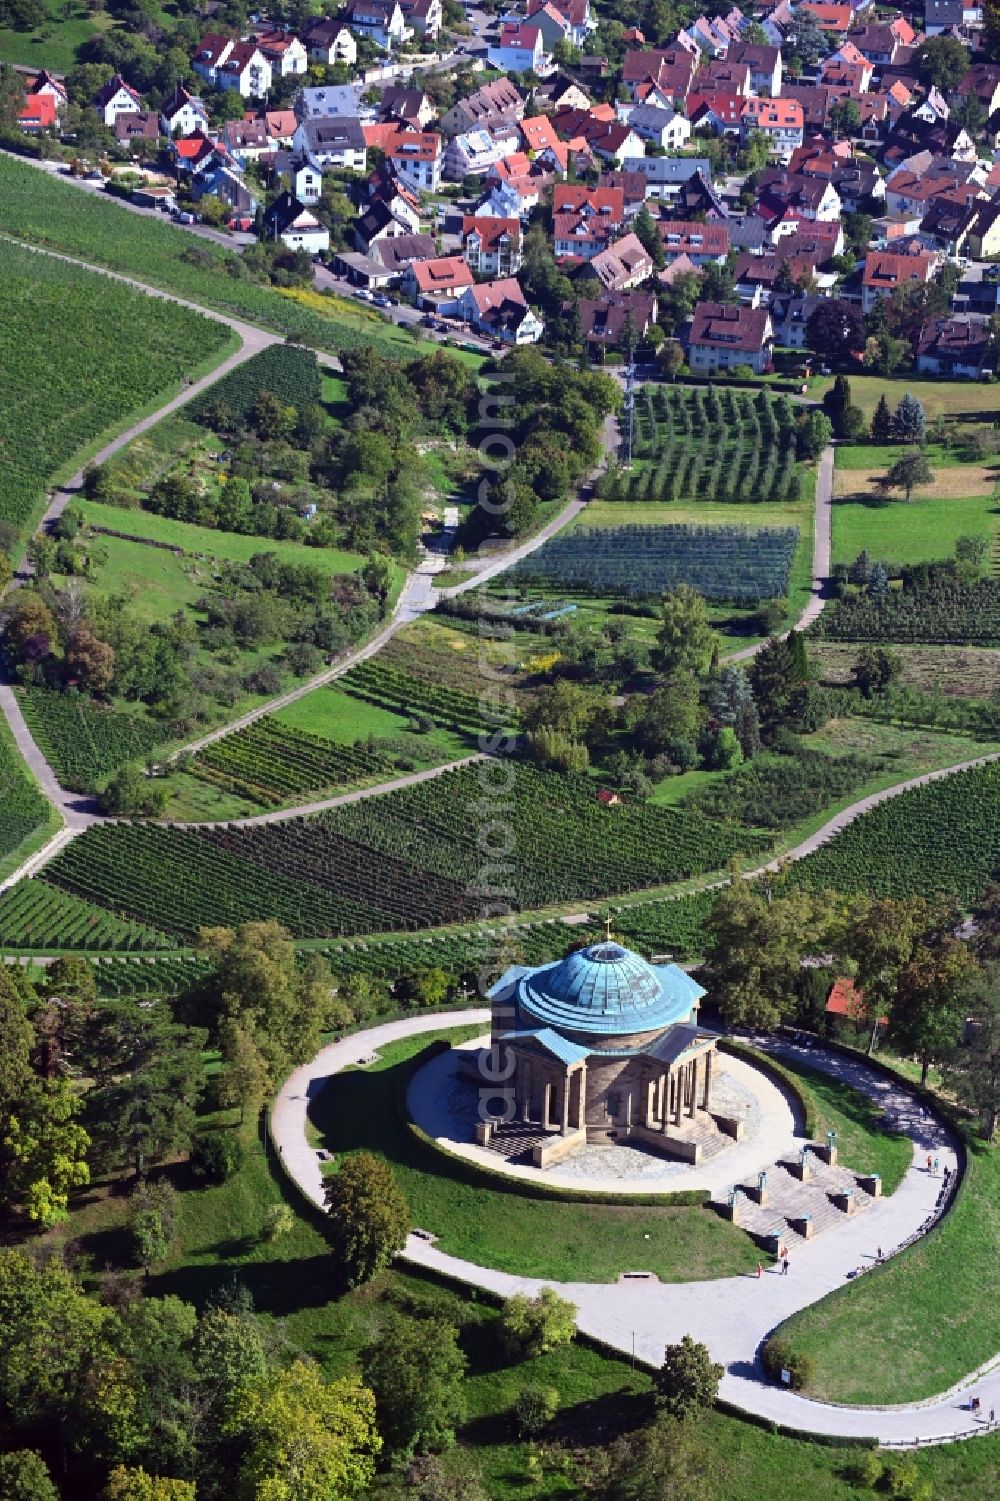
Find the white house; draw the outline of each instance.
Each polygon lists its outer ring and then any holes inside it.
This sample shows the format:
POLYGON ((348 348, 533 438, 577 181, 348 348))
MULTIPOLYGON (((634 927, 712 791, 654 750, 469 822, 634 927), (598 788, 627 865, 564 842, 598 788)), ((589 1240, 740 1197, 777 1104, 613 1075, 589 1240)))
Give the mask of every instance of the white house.
POLYGON ((516 125, 506 133, 475 130, 454 137, 446 146, 442 161, 442 174, 445 180, 460 181, 468 175, 485 175, 496 163, 517 152, 521 143, 516 125))
POLYGON ((654 269, 653 261, 636 235, 629 233, 592 258, 590 264, 604 287, 610 291, 621 292, 638 287, 652 276, 654 269))
POLYGON ((685 116, 672 109, 663 109, 642 104, 635 107, 618 105, 619 118, 638 136, 666 150, 679 149, 687 143, 691 136, 691 125, 685 116))
POLYGON ((279 239, 292 250, 304 250, 311 255, 328 250, 330 243, 329 232, 293 194, 285 191, 264 213, 264 233, 267 240, 279 239))
POLYGON ((540 72, 549 62, 549 56, 544 52, 542 34, 538 27, 527 23, 515 24, 504 24, 498 43, 488 47, 487 59, 490 66, 506 73, 540 72))
POLYGON ((334 19, 325 18, 314 22, 305 33, 304 37, 309 59, 330 66, 340 63, 353 67, 357 61, 357 42, 351 31, 340 18, 334 19))
POLYGON ((472 286, 472 273, 465 261, 458 255, 411 261, 407 266, 400 281, 401 289, 406 297, 419 307, 436 309, 442 312, 456 311, 461 293, 472 286))
POLYGON ((234 45, 225 60, 216 67, 216 84, 221 90, 238 92, 243 97, 264 98, 272 86, 272 66, 258 46, 251 42, 241 42, 234 45))
POLYGON ((522 228, 519 218, 501 219, 490 216, 462 216, 462 242, 464 258, 471 269, 478 275, 504 278, 516 275, 522 263, 522 228))
POLYGON ((519 284, 513 277, 467 287, 459 298, 460 312, 464 320, 487 337, 497 338, 508 344, 521 345, 536 343, 544 332, 544 323, 529 309, 519 284))
POLYGON ((305 44, 292 33, 278 30, 256 34, 253 38, 269 63, 275 76, 284 77, 304 74, 308 67, 308 53, 305 44))
POLYGON ((383 150, 403 185, 415 191, 436 191, 440 187, 442 163, 441 137, 435 132, 413 131, 392 123, 364 127, 365 140, 369 146, 383 150))
POLYGON ((443 23, 443 9, 441 0, 399 0, 404 20, 414 34, 426 42, 435 42, 441 31, 443 23))
POLYGON ((292 158, 289 169, 293 195, 305 206, 309 206, 319 201, 321 195, 323 170, 319 162, 308 154, 297 155, 292 158))
POLYGON ((115 74, 113 78, 100 89, 94 100, 94 107, 101 117, 104 124, 113 129, 115 122, 119 115, 129 113, 141 113, 143 109, 142 97, 124 81, 120 74, 115 74))
POLYGON ((299 120, 336 116, 359 117, 360 103, 360 91, 353 84, 301 88, 294 98, 294 109, 299 120))
POLYGON ((218 33, 206 33, 202 37, 191 59, 192 66, 195 72, 207 82, 216 85, 218 69, 229 55, 235 43, 232 38, 218 33))
POLYGON ((326 169, 331 168, 364 172, 367 165, 367 151, 363 129, 358 119, 335 116, 327 118, 312 118, 300 122, 293 139, 293 147, 298 155, 307 155, 326 169))
POLYGON ((187 135, 193 134, 197 130, 208 129, 208 114, 202 101, 197 97, 190 94, 183 86, 178 84, 161 106, 160 117, 161 128, 164 135, 171 136, 176 134, 187 135))
POLYGON ((407 26, 398 0, 350 0, 340 17, 352 31, 367 36, 383 49, 389 51, 400 46, 412 37, 412 30, 407 26))

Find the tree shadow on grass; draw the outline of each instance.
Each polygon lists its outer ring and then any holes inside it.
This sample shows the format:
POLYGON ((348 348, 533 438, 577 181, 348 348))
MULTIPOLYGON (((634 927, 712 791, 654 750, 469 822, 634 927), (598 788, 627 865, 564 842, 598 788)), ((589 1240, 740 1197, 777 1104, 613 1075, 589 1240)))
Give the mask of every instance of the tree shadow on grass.
POLYGON ((345 1289, 336 1274, 332 1259, 326 1253, 316 1256, 287 1261, 279 1260, 231 1262, 217 1261, 210 1263, 183 1266, 154 1275, 146 1284, 147 1293, 157 1297, 175 1295, 201 1308, 234 1282, 248 1289, 257 1311, 279 1317, 289 1316, 306 1308, 323 1306, 344 1293, 345 1289))

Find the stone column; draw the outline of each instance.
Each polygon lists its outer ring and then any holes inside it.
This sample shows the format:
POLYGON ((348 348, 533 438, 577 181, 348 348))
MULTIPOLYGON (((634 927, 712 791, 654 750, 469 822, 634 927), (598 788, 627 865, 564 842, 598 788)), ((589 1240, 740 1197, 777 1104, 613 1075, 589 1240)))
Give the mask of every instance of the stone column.
POLYGON ((577 1125, 578 1129, 584 1129, 586 1122, 585 1118, 586 1102, 587 1069, 584 1062, 577 1072, 578 1084, 578 1104, 577 1125))
POLYGON ((521 1066, 521 1088, 522 1092, 521 1105, 521 1118, 523 1123, 531 1124, 531 1099, 533 1084, 533 1066, 530 1060, 524 1059, 521 1066))
POLYGON ((688 1117, 693 1118, 695 1114, 697 1093, 697 1057, 691 1061, 689 1066, 690 1082, 689 1081, 688 1117))
POLYGON ((655 1078, 647 1078, 645 1085, 645 1117, 643 1123, 647 1128, 652 1129, 656 1121, 656 1101, 658 1082, 655 1078))
POLYGON ((555 1085, 551 1080, 547 1080, 543 1086, 542 1125, 545 1131, 554 1129, 553 1113, 553 1106, 555 1090, 555 1085))
POLYGON ((675 1094, 673 1116, 675 1125, 679 1125, 683 1106, 684 1078, 684 1069, 680 1068, 674 1076, 674 1090, 675 1094))
POLYGON ((568 1068, 564 1075, 562 1085, 562 1134, 567 1135, 569 1126, 570 1093, 572 1078, 568 1068))
POLYGON ((705 1056, 705 1069, 704 1088, 702 1106, 706 1111, 709 1107, 713 1068, 714 1051, 709 1051, 705 1056))

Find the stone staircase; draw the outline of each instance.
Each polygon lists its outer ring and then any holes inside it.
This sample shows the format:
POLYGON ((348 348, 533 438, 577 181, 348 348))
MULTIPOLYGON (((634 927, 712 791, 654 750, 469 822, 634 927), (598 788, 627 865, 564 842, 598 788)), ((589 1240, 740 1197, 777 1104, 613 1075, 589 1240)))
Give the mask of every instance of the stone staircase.
POLYGON ((533 1150, 536 1145, 551 1140, 552 1133, 543 1130, 541 1126, 516 1122, 496 1126, 487 1145, 487 1149, 516 1164, 531 1163, 533 1150))
MULTIPOLYGON (((803 1242, 805 1216, 809 1218, 809 1239, 843 1222, 847 1211, 835 1201, 837 1195, 850 1194, 854 1207, 853 1214, 861 1213, 872 1204, 874 1196, 861 1188, 859 1178, 849 1169, 838 1164, 831 1166, 811 1152, 809 1156, 810 1174, 808 1181, 802 1182, 793 1170, 797 1164, 786 1162, 775 1163, 766 1169, 767 1200, 763 1206, 757 1202, 756 1183, 739 1185, 734 1222, 760 1240, 776 1237, 790 1247, 803 1242)), ((717 1198, 715 1202, 724 1209, 728 1206, 728 1194, 717 1198)))

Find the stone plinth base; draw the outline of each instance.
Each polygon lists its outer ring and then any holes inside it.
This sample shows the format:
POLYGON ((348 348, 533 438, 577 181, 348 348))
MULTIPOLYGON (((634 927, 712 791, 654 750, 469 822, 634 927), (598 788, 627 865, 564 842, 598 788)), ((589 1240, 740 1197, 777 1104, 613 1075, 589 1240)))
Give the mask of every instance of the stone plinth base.
POLYGON ((849 1189, 841 1192, 836 1192, 831 1195, 832 1201, 837 1209, 849 1216, 856 1211, 857 1203, 853 1191, 849 1189))
POLYGON ((812 1167, 808 1155, 800 1161, 783 1163, 790 1175, 802 1183, 808 1182, 812 1174, 812 1167))
POLYGON ((812 1144, 810 1149, 820 1160, 828 1165, 833 1166, 837 1164, 838 1158, 838 1149, 836 1145, 822 1144, 812 1144))
POLYGON ((489 1121, 478 1121, 475 1127, 475 1140, 478 1146, 488 1146, 493 1138, 495 1129, 493 1123, 489 1121))
POLYGON ((697 1165, 702 1159, 702 1146, 700 1142, 680 1136, 672 1135, 669 1131, 665 1133, 636 1124, 631 1127, 630 1139, 640 1143, 665 1156, 697 1165))
POLYGON ((743 1140, 745 1133, 745 1123, 743 1119, 721 1115, 710 1111, 711 1116, 719 1130, 736 1141, 743 1140))
POLYGON ((580 1129, 565 1134, 555 1134, 535 1144, 532 1150, 532 1165, 542 1170, 562 1161, 587 1143, 587 1134, 585 1129, 580 1129))
POLYGON ((813 1234, 813 1227, 812 1220, 810 1215, 802 1216, 788 1216, 788 1222, 791 1228, 804 1239, 811 1239, 813 1234))
POLYGON ((878 1198, 882 1196, 882 1181, 879 1174, 872 1174, 868 1175, 861 1175, 858 1179, 858 1184, 863 1191, 873 1197, 878 1198))

